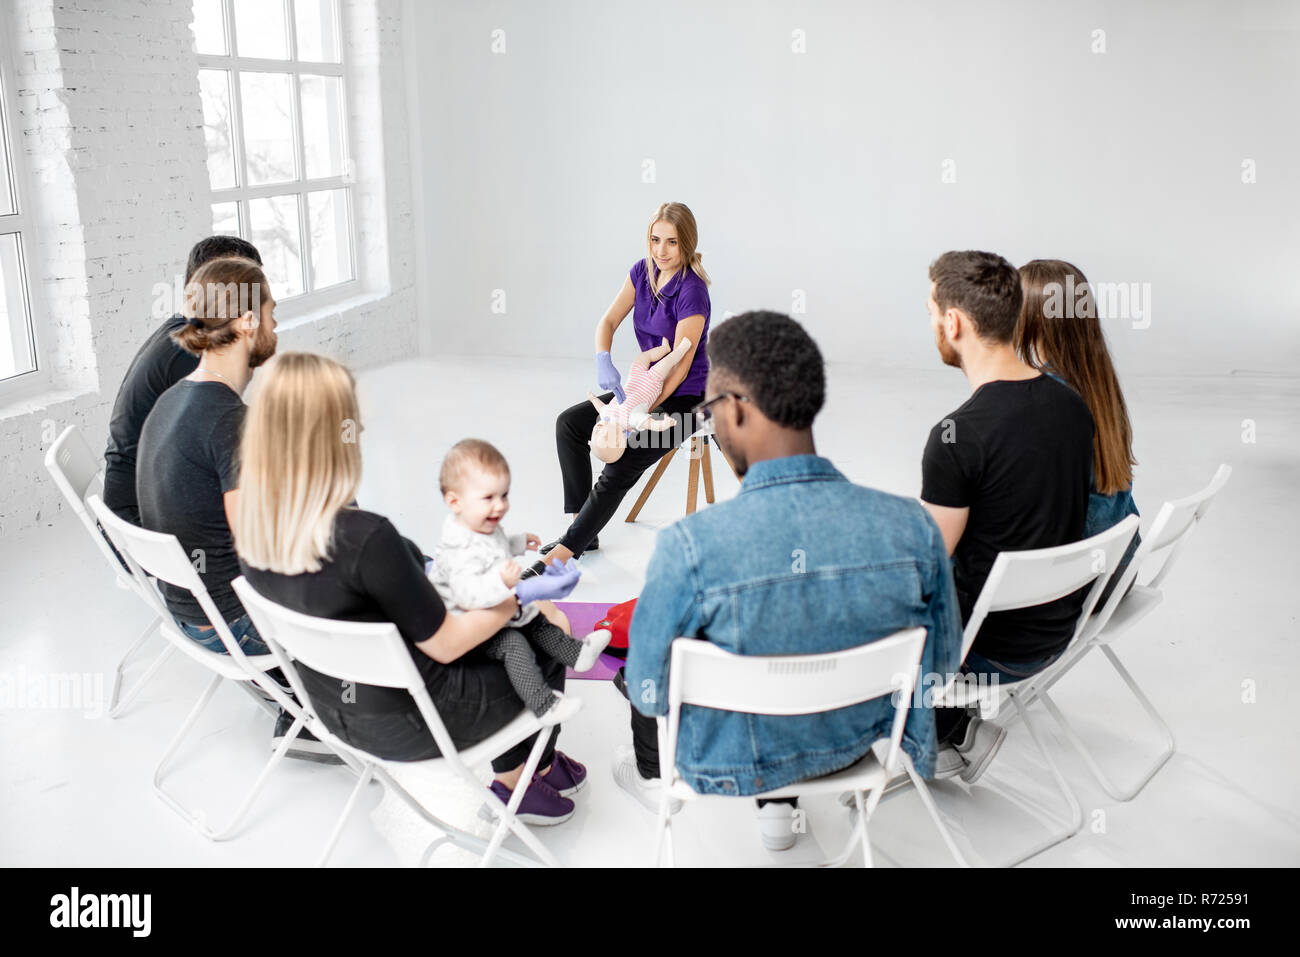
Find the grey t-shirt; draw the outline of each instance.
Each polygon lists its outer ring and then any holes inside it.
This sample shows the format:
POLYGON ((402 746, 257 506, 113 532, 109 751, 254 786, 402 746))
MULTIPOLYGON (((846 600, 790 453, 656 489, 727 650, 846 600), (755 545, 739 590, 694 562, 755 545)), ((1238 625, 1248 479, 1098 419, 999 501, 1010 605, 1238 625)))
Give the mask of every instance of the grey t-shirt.
MULTIPOLYGON (((238 451, 245 411, 243 400, 225 383, 182 379, 159 397, 141 429, 137 455, 136 486, 142 528, 175 535, 199 573, 216 607, 228 622, 241 617, 245 612, 229 583, 241 573, 224 507, 223 493, 239 487, 238 451)), ((162 591, 170 611, 181 620, 198 625, 210 624, 197 601, 184 589, 162 583, 162 591)))

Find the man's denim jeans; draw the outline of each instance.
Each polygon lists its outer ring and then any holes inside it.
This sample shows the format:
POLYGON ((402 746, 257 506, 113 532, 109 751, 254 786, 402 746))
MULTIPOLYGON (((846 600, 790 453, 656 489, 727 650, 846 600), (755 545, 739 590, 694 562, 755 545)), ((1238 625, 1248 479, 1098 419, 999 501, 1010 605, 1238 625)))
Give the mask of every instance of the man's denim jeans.
POLYGON ((999 662, 988 659, 972 650, 967 655, 961 670, 965 673, 981 674, 1006 679, 1010 682, 1016 682, 1040 672, 1057 660, 1065 652, 1059 652, 1041 660, 1015 663, 999 662))
MULTIPOLYGON (((246 655, 252 656, 270 654, 269 648, 260 637, 247 613, 239 618, 227 623, 232 635, 246 655)), ((184 635, 208 650, 223 654, 228 653, 215 628, 205 630, 198 626, 183 622, 177 619, 177 624, 184 635)))

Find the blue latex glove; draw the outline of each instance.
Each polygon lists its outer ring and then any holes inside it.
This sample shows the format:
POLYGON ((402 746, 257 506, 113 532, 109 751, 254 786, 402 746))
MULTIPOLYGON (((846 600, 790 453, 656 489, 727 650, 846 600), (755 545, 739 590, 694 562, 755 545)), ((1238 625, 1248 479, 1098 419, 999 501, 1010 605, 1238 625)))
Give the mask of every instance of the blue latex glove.
POLYGON ((552 600, 564 598, 575 588, 581 574, 575 558, 571 558, 563 564, 556 562, 550 563, 542 574, 519 582, 515 588, 515 594, 521 605, 538 600, 552 600))
POLYGON ((596 357, 597 367, 597 381, 601 389, 613 392, 617 400, 621 405, 625 400, 625 395, 621 383, 621 375, 613 364, 610 353, 607 351, 598 353, 596 357))

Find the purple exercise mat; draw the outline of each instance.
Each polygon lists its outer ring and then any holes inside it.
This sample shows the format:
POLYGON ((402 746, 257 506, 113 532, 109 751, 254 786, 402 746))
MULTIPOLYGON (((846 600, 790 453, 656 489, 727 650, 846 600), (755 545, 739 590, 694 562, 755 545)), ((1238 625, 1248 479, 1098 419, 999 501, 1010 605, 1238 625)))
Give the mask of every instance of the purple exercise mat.
MULTIPOLYGON (((572 634, 576 637, 581 637, 594 630, 595 625, 604 618, 616 602, 571 602, 557 601, 554 605, 569 618, 572 634)), ((615 656, 602 654, 596 664, 590 671, 583 673, 576 673, 571 668, 566 670, 567 678, 582 680, 611 680, 624 662, 615 656)))

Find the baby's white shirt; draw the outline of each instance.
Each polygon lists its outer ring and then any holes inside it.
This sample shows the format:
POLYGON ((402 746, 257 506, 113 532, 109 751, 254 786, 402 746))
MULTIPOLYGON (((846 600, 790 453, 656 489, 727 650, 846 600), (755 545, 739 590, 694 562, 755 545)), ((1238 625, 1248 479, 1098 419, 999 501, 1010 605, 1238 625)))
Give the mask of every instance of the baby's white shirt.
MULTIPOLYGON (((429 577, 449 611, 458 613, 469 610, 494 607, 513 595, 513 589, 505 585, 499 574, 500 566, 514 557, 524 555, 527 539, 526 533, 509 537, 500 526, 487 535, 468 528, 450 515, 444 520, 441 540, 433 558, 433 566, 429 577)), ((526 624, 540 612, 534 601, 522 606, 508 624, 512 626, 526 624)))

